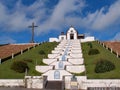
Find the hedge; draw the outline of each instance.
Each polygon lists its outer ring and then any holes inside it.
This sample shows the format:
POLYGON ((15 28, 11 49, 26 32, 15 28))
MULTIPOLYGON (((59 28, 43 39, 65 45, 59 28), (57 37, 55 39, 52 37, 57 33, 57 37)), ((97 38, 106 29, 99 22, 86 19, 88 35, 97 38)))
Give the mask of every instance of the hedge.
POLYGON ((111 62, 107 60, 101 60, 96 63, 95 72, 97 73, 101 73, 108 72, 115 69, 115 65, 111 62))
POLYGON ((11 66, 11 69, 15 71, 20 73, 24 73, 26 70, 27 68, 29 71, 29 68, 26 62, 22 61, 14 61, 11 66))
POLYGON ((98 49, 90 49, 88 53, 88 55, 95 55, 100 53, 98 49))
POLYGON ((42 49, 41 51, 40 49, 39 54, 44 55, 45 55, 45 53, 42 49))

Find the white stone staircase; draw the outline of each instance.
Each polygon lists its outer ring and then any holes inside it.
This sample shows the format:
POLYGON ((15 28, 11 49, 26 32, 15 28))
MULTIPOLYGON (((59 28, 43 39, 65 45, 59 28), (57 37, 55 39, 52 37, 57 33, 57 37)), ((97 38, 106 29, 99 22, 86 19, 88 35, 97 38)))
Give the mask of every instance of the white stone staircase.
POLYGON ((52 49, 52 54, 48 54, 48 59, 43 59, 43 61, 46 65, 47 63, 47 66, 41 66, 37 65, 36 68, 37 71, 41 72, 43 76, 47 76, 48 78, 48 80, 52 80, 54 81, 59 80, 63 80, 64 75, 65 76, 69 76, 73 74, 71 73, 81 73, 85 71, 84 61, 82 52, 81 48, 81 44, 79 40, 63 40, 53 51, 52 49), (56 70, 59 71, 60 75, 60 78, 59 79, 55 79, 54 75, 56 70))

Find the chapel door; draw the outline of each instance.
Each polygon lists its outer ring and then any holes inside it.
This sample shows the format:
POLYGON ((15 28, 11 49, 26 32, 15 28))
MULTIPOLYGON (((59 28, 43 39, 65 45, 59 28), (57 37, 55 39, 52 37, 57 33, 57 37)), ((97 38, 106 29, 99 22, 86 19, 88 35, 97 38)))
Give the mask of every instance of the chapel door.
POLYGON ((74 34, 70 34, 70 39, 74 39, 74 34))

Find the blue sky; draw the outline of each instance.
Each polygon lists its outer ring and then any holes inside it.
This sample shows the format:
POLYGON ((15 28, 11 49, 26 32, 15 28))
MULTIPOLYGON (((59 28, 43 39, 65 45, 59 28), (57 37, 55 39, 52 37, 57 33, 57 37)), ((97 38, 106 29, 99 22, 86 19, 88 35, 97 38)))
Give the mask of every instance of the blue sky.
POLYGON ((35 28, 35 41, 38 42, 44 41, 48 41, 49 37, 58 37, 58 36, 61 32, 62 31, 66 32, 72 24, 78 32, 82 34, 83 33, 87 36, 95 36, 95 38, 103 41, 103 40, 107 41, 108 40, 120 40, 120 0, 0 0, 0 44, 7 43, 26 43, 30 41, 31 39, 31 29, 27 27, 29 26, 34 22, 39 27, 35 28))

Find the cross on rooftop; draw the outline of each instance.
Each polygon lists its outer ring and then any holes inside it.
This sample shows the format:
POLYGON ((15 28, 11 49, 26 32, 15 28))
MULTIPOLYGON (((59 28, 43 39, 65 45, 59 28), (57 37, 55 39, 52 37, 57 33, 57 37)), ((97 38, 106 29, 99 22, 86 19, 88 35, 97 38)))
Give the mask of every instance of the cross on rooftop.
POLYGON ((30 28, 32 28, 32 32, 31 43, 34 43, 34 28, 39 26, 35 26, 34 23, 34 21, 31 26, 27 26, 30 28))

